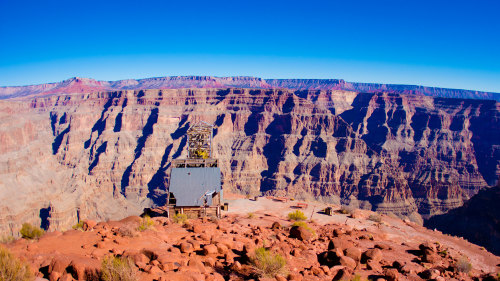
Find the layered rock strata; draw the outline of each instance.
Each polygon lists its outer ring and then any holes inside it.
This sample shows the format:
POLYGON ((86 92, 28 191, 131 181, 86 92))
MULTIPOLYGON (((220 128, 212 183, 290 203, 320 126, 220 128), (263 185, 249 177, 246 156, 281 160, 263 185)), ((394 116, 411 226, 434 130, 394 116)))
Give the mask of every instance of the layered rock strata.
POLYGON ((214 124, 214 156, 220 159, 224 189, 247 193, 258 193, 317 198, 343 204, 353 204, 379 211, 407 215, 417 211, 425 217, 457 207, 481 189, 495 184, 500 172, 499 105, 496 101, 451 99, 389 93, 361 93, 334 90, 326 91, 262 90, 252 89, 172 89, 160 90, 121 91, 52 96, 24 101, 0 101, 0 232, 16 233, 23 222, 31 222, 52 229, 68 228, 82 218, 102 220, 117 219, 142 212, 143 208, 164 204, 171 160, 185 155, 186 132, 190 125, 200 120, 214 124))

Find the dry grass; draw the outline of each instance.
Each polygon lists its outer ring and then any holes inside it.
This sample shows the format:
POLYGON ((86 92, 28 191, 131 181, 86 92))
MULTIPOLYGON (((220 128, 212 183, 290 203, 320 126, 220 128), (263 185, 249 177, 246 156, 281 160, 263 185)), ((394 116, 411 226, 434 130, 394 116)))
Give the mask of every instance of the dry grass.
POLYGON ((268 277, 274 277, 279 274, 286 274, 286 259, 279 254, 274 254, 265 248, 261 247, 255 250, 255 255, 251 259, 251 264, 259 276, 268 277))
POLYGON ((147 215, 142 218, 141 217, 141 221, 137 229, 139 231, 144 231, 153 228, 154 224, 154 221, 147 215))
POLYGON ((133 263, 128 259, 124 258, 120 258, 113 256, 108 256, 103 259, 101 266, 101 280, 106 281, 134 281, 138 280, 134 267, 133 263))
POLYGON ((255 217, 255 214, 251 212, 249 213, 248 214, 248 218, 251 219, 255 217))
POLYGON ((181 213, 174 215, 172 218, 172 220, 176 223, 180 224, 184 224, 188 219, 186 214, 179 214, 181 213))
POLYGON ((44 230, 38 227, 32 225, 28 223, 24 223, 22 226, 21 230, 18 232, 21 234, 22 238, 29 239, 37 239, 41 237, 44 233, 44 230))
POLYGON ((307 218, 303 212, 299 210, 297 210, 288 214, 288 219, 294 221, 302 221, 307 219, 307 218))
POLYGON ((464 257, 462 257, 455 263, 455 267, 458 272, 461 272, 468 273, 472 270, 472 266, 468 259, 464 257))
POLYGON ((25 281, 32 280, 33 278, 31 271, 28 265, 18 259, 7 250, 0 246, 0 280, 5 281, 15 280, 16 281, 25 281))

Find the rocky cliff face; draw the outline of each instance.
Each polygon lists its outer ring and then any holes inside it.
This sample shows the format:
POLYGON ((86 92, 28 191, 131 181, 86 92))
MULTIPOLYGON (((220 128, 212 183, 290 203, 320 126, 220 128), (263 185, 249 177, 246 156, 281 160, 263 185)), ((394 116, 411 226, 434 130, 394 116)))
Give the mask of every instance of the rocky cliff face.
POLYGON ((173 76, 142 79, 131 79, 115 81, 97 81, 93 79, 76 77, 60 82, 26 86, 0 87, 0 99, 6 99, 30 96, 44 96, 57 94, 86 93, 100 91, 133 90, 156 89, 208 88, 237 88, 270 89, 315 90, 339 90, 372 93, 385 92, 400 94, 409 94, 453 98, 487 99, 500 101, 500 94, 496 93, 456 89, 451 89, 410 85, 347 82, 341 79, 265 79, 254 77, 224 77, 202 76, 173 76))
POLYGON ((438 229, 445 233, 458 236, 463 237, 475 244, 483 246, 491 252, 500 256, 500 208, 498 208, 498 203, 500 199, 500 181, 497 186, 490 189, 482 190, 468 201, 464 205, 445 214, 435 216, 426 221, 425 226, 432 229, 438 229))
POLYGON ((0 101, 0 231, 16 233, 23 222, 32 222, 52 229, 69 227, 80 218, 104 220, 121 218, 142 212, 143 208, 164 203, 171 160, 185 155, 186 132, 190 125, 199 120, 214 124, 214 156, 220 159, 224 189, 249 193, 264 193, 295 196, 310 196, 336 202, 355 204, 375 210, 407 215, 417 211, 427 217, 459 206, 482 188, 494 185, 500 173, 499 103, 492 101, 448 99, 389 93, 359 93, 339 90, 326 91, 258 89, 171 89, 155 90, 100 92, 88 94, 56 95, 24 101, 0 101))

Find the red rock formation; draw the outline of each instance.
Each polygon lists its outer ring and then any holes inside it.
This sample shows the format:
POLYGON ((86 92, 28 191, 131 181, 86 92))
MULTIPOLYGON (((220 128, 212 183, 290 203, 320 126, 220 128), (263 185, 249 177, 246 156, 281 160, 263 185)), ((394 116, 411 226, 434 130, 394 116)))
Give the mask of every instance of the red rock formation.
POLYGON ((116 219, 142 212, 143 208, 163 204, 171 160, 184 155, 186 142, 185 133, 191 123, 201 120, 214 124, 215 156, 220 159, 224 189, 249 193, 261 192, 280 195, 311 196, 335 202, 358 204, 366 208, 406 215, 417 210, 426 217, 459 206, 481 188, 493 185, 500 170, 499 104, 493 101, 443 99, 421 96, 382 93, 368 94, 340 91, 307 91, 240 89, 171 89, 105 92, 65 95, 55 95, 24 101, 0 101, 0 189, 0 231, 16 233, 23 222, 44 223, 51 229, 68 228, 80 218, 101 220, 116 219))

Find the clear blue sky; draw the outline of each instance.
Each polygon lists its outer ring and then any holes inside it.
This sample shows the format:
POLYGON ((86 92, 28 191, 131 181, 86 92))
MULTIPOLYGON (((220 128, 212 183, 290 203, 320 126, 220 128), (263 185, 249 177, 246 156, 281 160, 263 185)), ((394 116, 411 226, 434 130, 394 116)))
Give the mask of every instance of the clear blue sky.
POLYGON ((300 1, 166 1, 92 1, 42 1, 0 0, 0 86, 8 86, 60 81, 75 76, 107 80, 178 75, 255 76, 266 78, 342 78, 348 81, 411 84, 482 90, 500 92, 500 0, 481 1, 398 0, 300 1))

